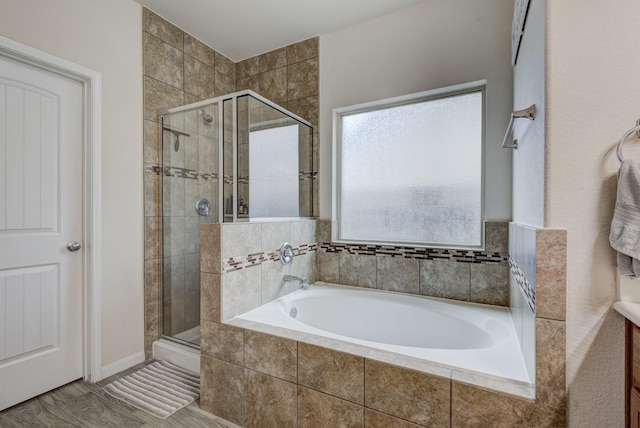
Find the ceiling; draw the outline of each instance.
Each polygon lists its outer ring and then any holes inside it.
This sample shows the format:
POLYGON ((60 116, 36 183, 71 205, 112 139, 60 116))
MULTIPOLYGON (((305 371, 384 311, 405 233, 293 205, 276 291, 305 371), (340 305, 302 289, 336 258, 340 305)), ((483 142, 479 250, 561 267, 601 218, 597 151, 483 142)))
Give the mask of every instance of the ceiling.
POLYGON ((235 62, 297 42, 316 36, 329 33, 339 29, 419 3, 425 0, 178 0, 135 0, 220 52, 235 62))

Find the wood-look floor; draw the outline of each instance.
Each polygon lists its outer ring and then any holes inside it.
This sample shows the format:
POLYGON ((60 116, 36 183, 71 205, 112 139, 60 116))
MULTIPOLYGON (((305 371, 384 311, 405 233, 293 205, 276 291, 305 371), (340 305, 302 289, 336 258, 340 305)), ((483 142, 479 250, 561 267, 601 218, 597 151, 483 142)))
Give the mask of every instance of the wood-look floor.
POLYGON ((150 361, 138 365, 95 384, 88 383, 81 380, 76 381, 0 412, 0 428, 19 427, 116 427, 120 428, 137 427, 190 427, 236 428, 232 424, 201 410, 197 401, 178 411, 165 420, 161 420, 112 397, 101 389, 109 383, 147 365, 150 361))

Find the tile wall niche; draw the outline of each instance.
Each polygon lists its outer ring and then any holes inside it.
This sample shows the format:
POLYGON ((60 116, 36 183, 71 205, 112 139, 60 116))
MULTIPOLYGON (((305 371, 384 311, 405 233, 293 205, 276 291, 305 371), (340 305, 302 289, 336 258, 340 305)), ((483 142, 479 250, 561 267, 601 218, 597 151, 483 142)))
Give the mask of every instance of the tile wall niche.
POLYGON ((348 244, 331 243, 331 220, 318 220, 318 280, 333 283, 393 291, 503 306, 509 306, 508 265, 508 224, 504 222, 485 222, 486 247, 484 251, 445 249, 433 249, 410 247, 348 244))
MULTIPOLYGON (((152 343, 160 338, 161 332, 161 237, 162 232, 160 163, 161 159, 161 146, 157 114, 169 108, 188 104, 243 89, 250 89, 274 101, 317 126, 318 118, 318 38, 310 39, 236 63, 149 10, 143 9, 144 108, 144 160, 145 272, 145 354, 148 359, 152 356, 152 343)), ((317 145, 318 137, 317 132, 314 136, 314 171, 317 171, 317 145)), ((314 208, 317 216, 317 178, 312 176, 315 199, 314 208)), ((195 313, 194 308, 185 308, 185 324, 187 315, 195 313)), ((181 312, 177 307, 167 313, 168 317, 181 312)), ((198 252, 189 253, 190 262, 196 260, 198 252)), ((173 276, 179 276, 180 265, 173 276)), ((177 226, 181 225, 180 219, 176 218, 177 226)), ((180 319, 167 321, 180 323, 180 319)), ((182 287, 185 292, 192 288, 182 287)), ((187 242, 196 242, 196 237, 187 242)), ((190 220, 184 217, 185 224, 190 220)))

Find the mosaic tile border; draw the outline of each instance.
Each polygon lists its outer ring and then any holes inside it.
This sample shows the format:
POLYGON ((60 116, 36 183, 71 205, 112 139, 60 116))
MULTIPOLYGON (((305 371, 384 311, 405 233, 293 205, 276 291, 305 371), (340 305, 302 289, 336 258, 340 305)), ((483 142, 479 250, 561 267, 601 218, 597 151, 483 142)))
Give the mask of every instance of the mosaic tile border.
MULTIPOLYGON (((266 262, 279 261, 279 250, 274 250, 274 251, 250 254, 245 256, 239 256, 233 257, 223 260, 222 265, 222 269, 223 273, 232 272, 259 265, 266 262)), ((293 251, 295 256, 299 256, 311 253, 317 251, 317 246, 316 242, 311 244, 304 244, 294 248, 293 251)))
POLYGON ((531 310, 535 315, 536 309, 536 293, 534 287, 530 284, 525 275, 513 259, 509 256, 508 261, 510 271, 514 278, 522 294, 531 310))
MULTIPOLYGON (((193 179, 202 179, 206 181, 218 178, 218 174, 209 172, 198 171, 190 169, 175 167, 164 167, 165 172, 164 175, 170 177, 193 179)), ((145 165, 145 173, 160 175, 162 168, 158 165, 145 165)))
POLYGON ((431 260, 437 259, 454 261, 464 263, 491 263, 504 265, 508 265, 508 255, 504 253, 488 251, 461 250, 453 249, 442 249, 424 248, 400 246, 390 246, 358 244, 320 243, 319 248, 323 251, 329 253, 339 253, 376 256, 381 255, 416 259, 431 260))

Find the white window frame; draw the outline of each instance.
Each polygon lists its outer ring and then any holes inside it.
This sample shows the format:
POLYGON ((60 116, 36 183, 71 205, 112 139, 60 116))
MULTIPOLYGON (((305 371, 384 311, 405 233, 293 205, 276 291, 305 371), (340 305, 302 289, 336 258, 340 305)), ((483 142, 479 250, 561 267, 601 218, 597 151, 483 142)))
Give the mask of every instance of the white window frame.
POLYGON ((391 246, 403 246, 433 248, 453 248, 479 250, 484 249, 485 241, 485 186, 486 164, 485 160, 486 146, 486 124, 487 120, 486 95, 486 79, 472 82, 425 91, 361 104, 333 109, 332 177, 332 241, 347 244, 365 244, 391 246), (482 95, 481 166, 481 204, 480 233, 481 241, 479 245, 468 245, 422 242, 384 241, 376 241, 345 239, 341 237, 339 212, 341 212, 341 179, 342 161, 341 157, 342 147, 341 134, 342 136, 341 121, 342 116, 377 110, 397 106, 466 94, 480 91, 482 95))

